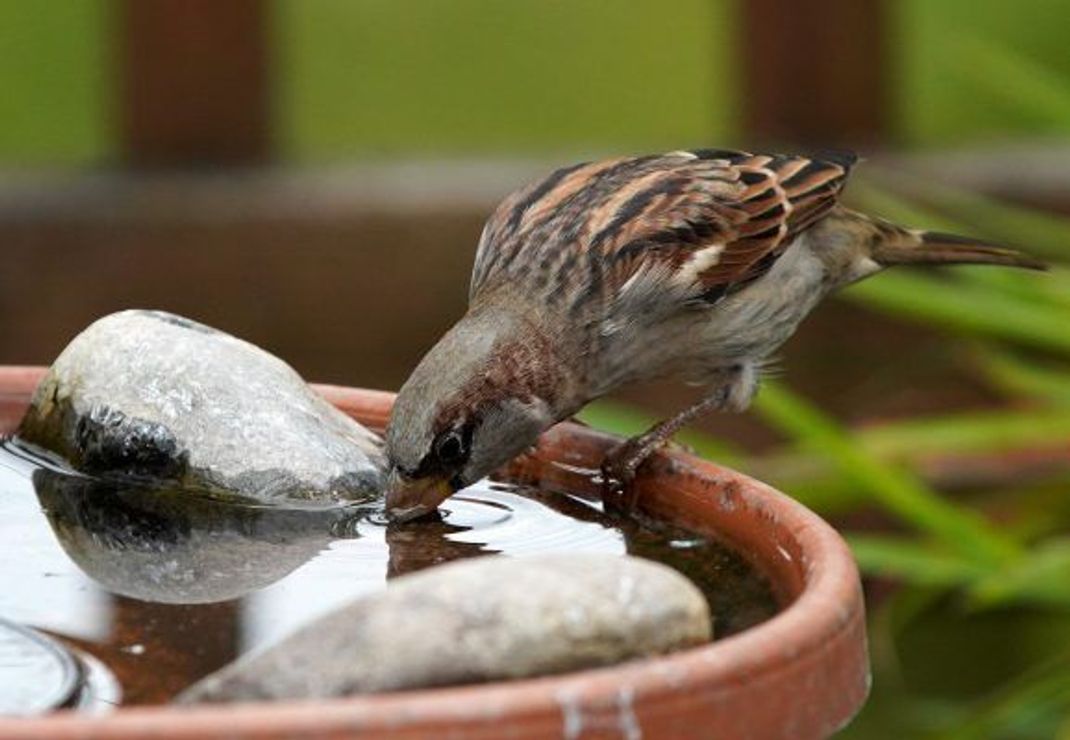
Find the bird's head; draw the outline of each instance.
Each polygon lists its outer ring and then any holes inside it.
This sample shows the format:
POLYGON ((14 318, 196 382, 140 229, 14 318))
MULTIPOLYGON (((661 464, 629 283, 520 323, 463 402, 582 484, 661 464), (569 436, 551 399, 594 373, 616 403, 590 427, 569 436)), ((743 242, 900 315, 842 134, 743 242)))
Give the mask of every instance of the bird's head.
POLYGON ((386 434, 386 449, 390 467, 386 496, 387 515, 401 521, 429 513, 456 491, 473 484, 533 445, 541 432, 557 420, 553 400, 560 387, 559 369, 532 321, 522 319, 506 307, 494 306, 470 313, 445 334, 424 357, 397 395, 386 434))

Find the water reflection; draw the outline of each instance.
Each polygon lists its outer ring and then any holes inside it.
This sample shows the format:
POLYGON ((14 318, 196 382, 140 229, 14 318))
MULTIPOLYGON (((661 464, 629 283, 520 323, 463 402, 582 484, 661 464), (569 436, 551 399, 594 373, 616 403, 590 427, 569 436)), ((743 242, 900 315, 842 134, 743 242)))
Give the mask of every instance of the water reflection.
POLYGON ((436 514, 426 520, 388 525, 385 531, 385 539, 389 552, 386 577, 392 578, 445 562, 489 553, 485 544, 454 539, 450 536, 469 531, 467 527, 452 524, 440 514, 436 514))
POLYGON ((233 599, 276 582, 316 555, 330 542, 332 527, 354 513, 336 509, 281 509, 225 503, 179 490, 163 488, 138 488, 39 468, 33 475, 33 484, 45 515, 65 553, 86 573, 110 592, 144 601, 177 604, 203 604, 233 599))

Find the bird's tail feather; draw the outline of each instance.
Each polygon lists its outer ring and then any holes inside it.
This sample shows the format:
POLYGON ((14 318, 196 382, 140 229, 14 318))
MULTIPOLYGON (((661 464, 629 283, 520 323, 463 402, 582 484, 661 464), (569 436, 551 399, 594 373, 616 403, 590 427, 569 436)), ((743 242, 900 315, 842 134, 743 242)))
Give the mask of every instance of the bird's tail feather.
POLYGON ((1021 252, 973 238, 937 232, 902 229, 897 236, 879 241, 873 247, 872 256, 875 261, 884 266, 907 264, 991 264, 1038 270, 1048 270, 1048 264, 1021 252))

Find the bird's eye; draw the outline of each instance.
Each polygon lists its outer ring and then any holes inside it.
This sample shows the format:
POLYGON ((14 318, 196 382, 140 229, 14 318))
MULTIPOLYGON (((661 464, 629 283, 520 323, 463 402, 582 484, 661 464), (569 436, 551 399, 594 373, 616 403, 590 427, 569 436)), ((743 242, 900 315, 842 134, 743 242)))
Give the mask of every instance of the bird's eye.
POLYGON ((467 444, 463 435, 458 430, 451 430, 441 435, 436 442, 435 447, 435 452, 440 462, 449 465, 456 464, 462 462, 467 455, 467 444))

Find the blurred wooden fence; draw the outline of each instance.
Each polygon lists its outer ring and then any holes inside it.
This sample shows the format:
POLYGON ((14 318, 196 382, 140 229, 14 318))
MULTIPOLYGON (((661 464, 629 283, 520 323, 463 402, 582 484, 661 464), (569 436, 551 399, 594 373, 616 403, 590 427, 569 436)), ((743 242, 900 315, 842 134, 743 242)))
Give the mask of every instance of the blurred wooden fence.
MULTIPOLYGON (((266 0, 120 0, 120 92, 121 148, 127 163, 136 166, 184 166, 210 164, 256 164, 271 160, 272 138, 270 27, 272 4, 266 0)), ((742 116, 748 141, 811 147, 871 145, 881 142, 888 117, 885 51, 885 0, 825 0, 816 3, 787 0, 750 0, 742 3, 742 37, 737 44, 739 68, 743 71, 742 116)))

